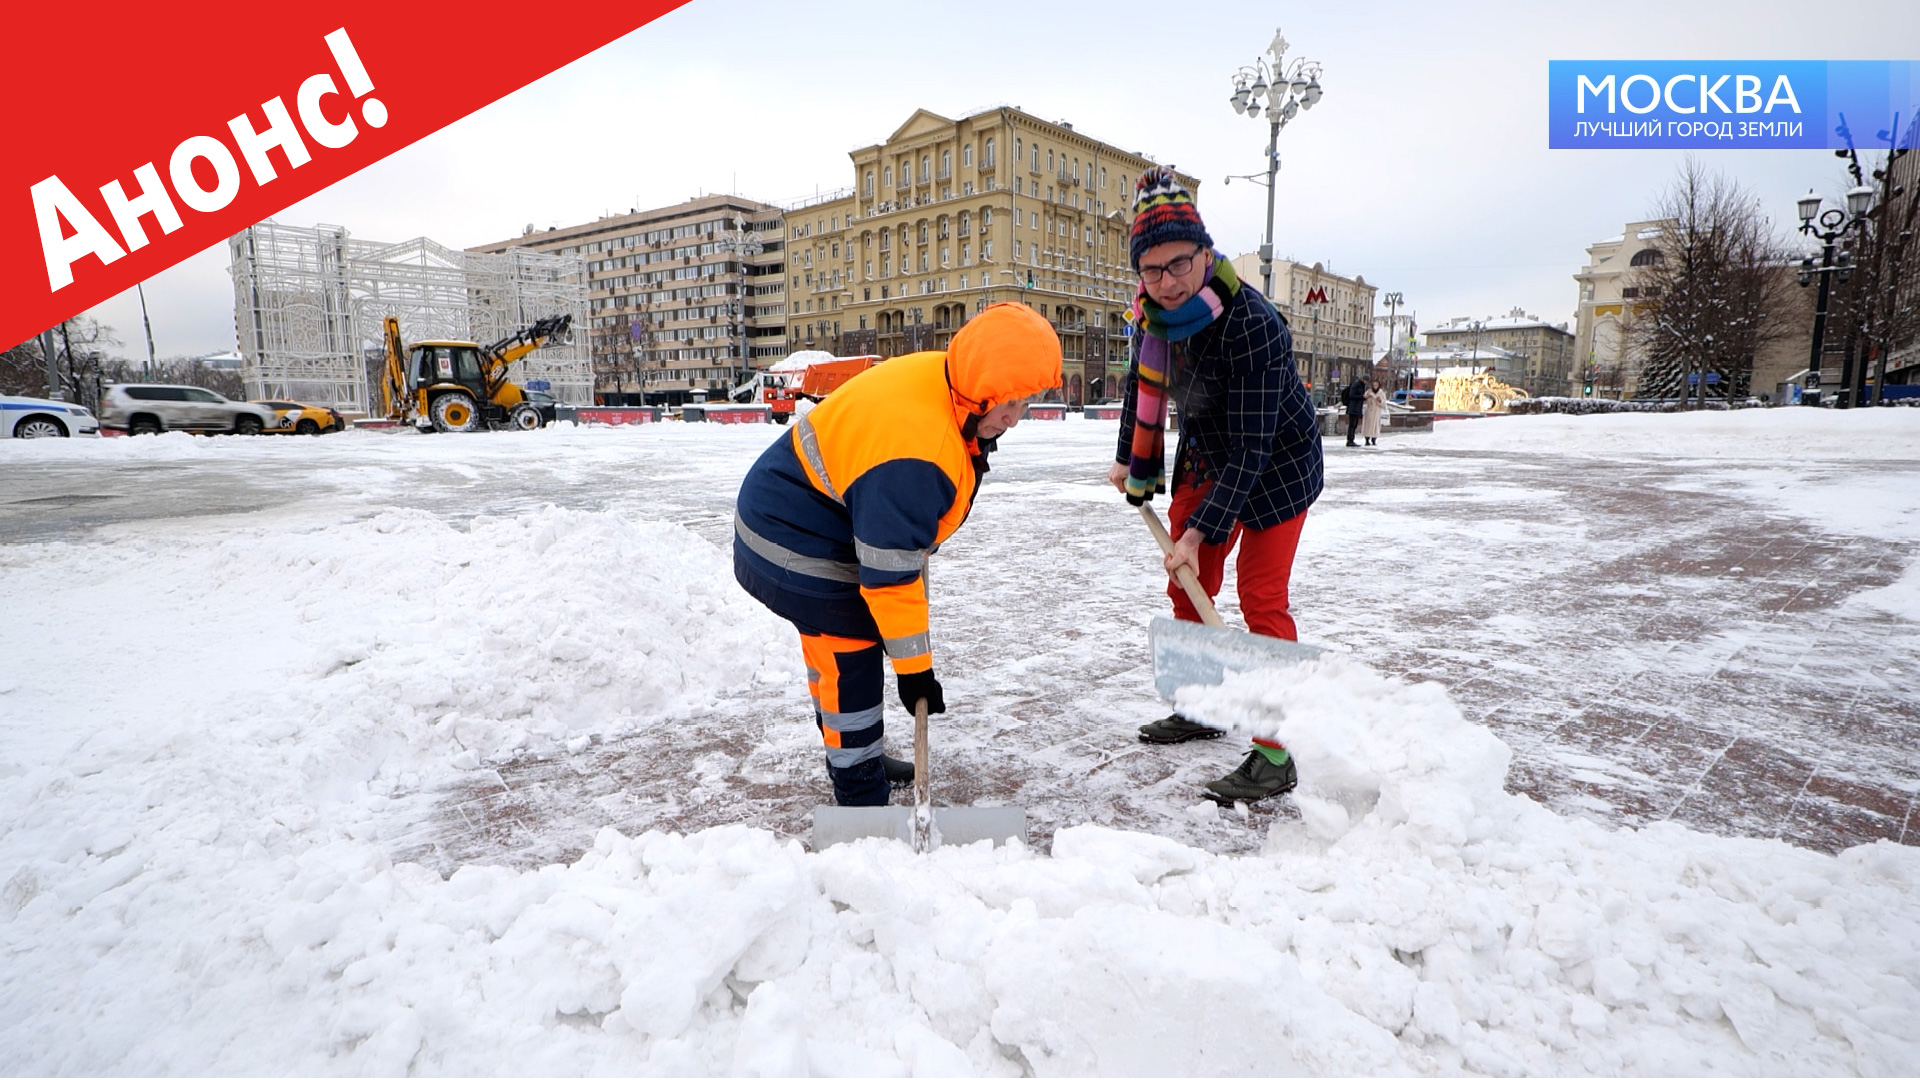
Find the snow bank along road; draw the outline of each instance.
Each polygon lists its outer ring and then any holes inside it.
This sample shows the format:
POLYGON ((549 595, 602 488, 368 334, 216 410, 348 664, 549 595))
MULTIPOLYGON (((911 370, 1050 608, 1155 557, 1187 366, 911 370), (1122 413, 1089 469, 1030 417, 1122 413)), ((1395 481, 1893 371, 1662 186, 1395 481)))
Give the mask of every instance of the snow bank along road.
POLYGON ((1694 417, 1512 418, 1402 439, 1373 454, 1331 446, 1330 490, 1307 527, 1295 595, 1304 633, 1347 654, 1194 694, 1186 708, 1237 728, 1279 733, 1301 758, 1302 787, 1284 807, 1239 814, 1199 803, 1195 786, 1234 764, 1239 746, 1139 747, 1131 727, 1155 715, 1143 638, 1161 580, 1145 533, 1096 481, 1113 433, 1096 423, 1025 424, 1008 439, 973 518, 933 569, 936 650, 955 711, 935 728, 938 789, 953 802, 1019 800, 1037 823, 1035 849, 909 852, 876 843, 811 854, 792 841, 824 788, 791 634, 732 587, 725 546, 736 478, 773 432, 696 426, 444 437, 356 434, 320 441, 161 438, 10 446, 0 472, 0 570, 10 597, 0 648, 0 1062, 8 1072, 1573 1072, 1910 1073, 1920 1070, 1920 852, 1914 848, 1915 627, 1920 625, 1920 414, 1797 411, 1694 417))

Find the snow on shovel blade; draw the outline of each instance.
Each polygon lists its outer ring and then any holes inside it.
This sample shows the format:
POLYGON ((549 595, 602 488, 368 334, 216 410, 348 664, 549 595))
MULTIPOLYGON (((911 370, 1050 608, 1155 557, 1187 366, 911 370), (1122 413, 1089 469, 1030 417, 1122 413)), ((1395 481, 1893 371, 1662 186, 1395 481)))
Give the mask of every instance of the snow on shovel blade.
POLYGON ((1172 701, 1179 687, 1194 685, 1214 685, 1222 682, 1225 673, 1291 665, 1322 655, 1322 648, 1224 627, 1214 627, 1160 616, 1153 619, 1150 630, 1156 689, 1165 700, 1172 701))
MULTIPOLYGON (((814 808, 811 847, 817 852, 835 844, 876 837, 911 843, 913 808, 905 806, 864 807, 819 806, 814 808)), ((997 845, 1016 838, 1025 844, 1027 837, 1025 812, 1021 807, 937 807, 933 810, 936 845, 963 845, 986 839, 997 845)))

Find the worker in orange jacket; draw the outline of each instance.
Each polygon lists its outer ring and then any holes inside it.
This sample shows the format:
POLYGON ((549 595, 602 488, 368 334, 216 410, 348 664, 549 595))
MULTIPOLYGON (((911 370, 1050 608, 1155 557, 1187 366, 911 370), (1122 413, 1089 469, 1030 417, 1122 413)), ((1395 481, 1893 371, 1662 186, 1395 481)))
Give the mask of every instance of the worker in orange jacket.
POLYGON ((892 662, 900 702, 910 713, 920 699, 932 714, 946 711, 942 688, 934 673, 925 574, 928 558, 966 519, 997 438, 1018 424, 1030 399, 1061 384, 1061 345, 1051 325, 1029 306, 1005 303, 990 306, 958 330, 946 352, 921 352, 893 358, 849 380, 774 442, 748 472, 736 501, 734 557, 736 578, 749 593, 797 627, 836 800, 840 805, 886 805, 891 785, 911 782, 913 766, 883 753, 884 656, 892 662))

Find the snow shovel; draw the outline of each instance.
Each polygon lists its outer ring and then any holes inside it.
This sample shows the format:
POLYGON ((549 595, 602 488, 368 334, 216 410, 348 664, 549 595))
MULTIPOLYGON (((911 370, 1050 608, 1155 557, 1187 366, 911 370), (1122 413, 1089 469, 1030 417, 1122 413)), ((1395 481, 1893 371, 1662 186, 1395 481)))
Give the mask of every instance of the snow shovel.
MULTIPOLYGON (((1190 567, 1183 563, 1176 568, 1176 577, 1202 619, 1201 624, 1160 616, 1154 618, 1149 629, 1157 692, 1171 703, 1177 690, 1183 686, 1220 684, 1226 673, 1289 665, 1317 657, 1324 651, 1313 646, 1226 627, 1190 567)), ((1143 503, 1138 507, 1163 552, 1170 555, 1175 547, 1169 533, 1150 504, 1143 503)))
POLYGON ((914 805, 869 807, 818 806, 814 809, 811 842, 816 853, 831 845, 871 837, 897 839, 910 844, 915 852, 925 852, 944 844, 968 844, 985 839, 998 845, 1016 837, 1024 843, 1027 837, 1025 813, 1021 807, 931 807, 926 699, 922 699, 916 702, 914 733, 914 805))

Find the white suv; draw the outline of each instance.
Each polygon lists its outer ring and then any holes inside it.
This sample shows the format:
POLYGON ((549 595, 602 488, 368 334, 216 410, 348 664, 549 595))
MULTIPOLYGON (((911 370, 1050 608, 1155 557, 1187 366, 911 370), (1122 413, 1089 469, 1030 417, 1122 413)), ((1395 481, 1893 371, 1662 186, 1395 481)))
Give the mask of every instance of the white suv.
POLYGON ((278 426, 282 419, 273 409, 252 403, 231 401, 212 391, 192 386, 150 384, 117 384, 107 388, 101 399, 100 426, 137 435, 172 430, 253 434, 278 426))

